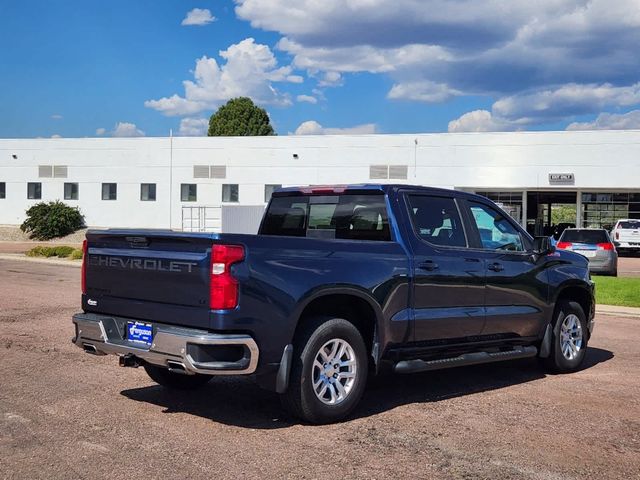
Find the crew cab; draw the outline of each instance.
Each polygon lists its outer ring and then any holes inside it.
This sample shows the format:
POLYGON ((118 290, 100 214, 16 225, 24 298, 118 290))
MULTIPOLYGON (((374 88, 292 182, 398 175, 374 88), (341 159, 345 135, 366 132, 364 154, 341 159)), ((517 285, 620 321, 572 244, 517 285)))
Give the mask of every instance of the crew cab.
POLYGON ((75 335, 73 342, 90 354, 118 354, 121 366, 143 367, 154 381, 168 388, 194 389, 218 375, 251 375, 264 387, 279 393, 284 407, 295 416, 315 424, 338 421, 351 413, 362 397, 368 376, 390 371, 400 374, 538 356, 551 369, 562 372, 576 371, 583 360, 594 323, 594 285, 590 280, 587 259, 576 253, 555 250, 547 237, 532 238, 506 213, 488 199, 470 193, 416 186, 368 185, 286 188, 276 191, 268 205, 257 235, 149 230, 90 230, 85 237, 82 273, 82 312, 73 316, 75 335))

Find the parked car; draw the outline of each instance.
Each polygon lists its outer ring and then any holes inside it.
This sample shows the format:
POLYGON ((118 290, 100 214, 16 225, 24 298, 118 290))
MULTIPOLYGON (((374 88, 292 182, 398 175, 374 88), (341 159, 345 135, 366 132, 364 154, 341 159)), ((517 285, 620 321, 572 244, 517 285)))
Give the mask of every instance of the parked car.
POLYGON ((253 375, 259 384, 280 394, 285 408, 295 416, 316 424, 340 420, 353 411, 363 395, 368 375, 391 369, 400 374, 527 357, 540 357, 551 370, 573 372, 581 366, 594 323, 594 288, 584 256, 552 249, 548 237, 531 238, 511 217, 486 198, 458 191, 402 185, 355 185, 351 186, 288 188, 275 192, 267 208, 258 235, 190 233, 172 231, 130 230, 88 231, 82 271, 82 313, 74 314, 75 344, 91 354, 117 354, 123 367, 142 366, 153 380, 168 388, 197 388, 217 375, 253 375))
POLYGON ((616 223, 611 232, 611 236, 617 249, 620 253, 625 252, 640 252, 640 220, 634 219, 621 219, 616 223))
POLYGON ((603 229, 565 229, 558 242, 555 248, 566 250, 570 250, 574 252, 579 253, 587 258, 589 262, 589 270, 596 273, 600 273, 617 276, 618 266, 618 257, 616 249, 607 231, 603 229))

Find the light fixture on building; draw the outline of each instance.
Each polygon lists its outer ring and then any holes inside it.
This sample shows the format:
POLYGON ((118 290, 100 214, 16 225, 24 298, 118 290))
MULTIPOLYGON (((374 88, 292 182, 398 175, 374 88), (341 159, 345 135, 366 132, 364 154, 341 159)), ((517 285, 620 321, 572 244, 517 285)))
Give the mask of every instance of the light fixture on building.
POLYGON ((18 158, 17 154, 12 154, 12 158, 15 160, 19 159, 18 158))
POLYGON ((298 159, 299 157, 297 153, 294 153, 293 156, 294 159, 298 159))

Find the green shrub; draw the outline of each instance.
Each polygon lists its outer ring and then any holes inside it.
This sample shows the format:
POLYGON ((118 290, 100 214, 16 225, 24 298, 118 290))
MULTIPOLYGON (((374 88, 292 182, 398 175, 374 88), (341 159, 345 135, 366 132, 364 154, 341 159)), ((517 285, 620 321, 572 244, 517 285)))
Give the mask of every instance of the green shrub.
POLYGON ((26 211, 27 218, 20 227, 23 232, 28 233, 31 239, 46 240, 64 236, 72 233, 84 227, 84 217, 78 208, 71 207, 59 201, 45 203, 43 202, 34 205, 26 211))
POLYGON ((57 247, 53 247, 54 255, 61 258, 65 258, 70 256, 74 250, 74 248, 69 246, 55 246, 57 247))
POLYGON ((82 249, 75 249, 69 246, 57 246, 53 247, 47 246, 37 246, 26 252, 26 256, 37 257, 45 257, 47 258, 56 256, 62 258, 70 257, 74 259, 82 258, 82 249), (77 256, 79 253, 79 257, 77 256))

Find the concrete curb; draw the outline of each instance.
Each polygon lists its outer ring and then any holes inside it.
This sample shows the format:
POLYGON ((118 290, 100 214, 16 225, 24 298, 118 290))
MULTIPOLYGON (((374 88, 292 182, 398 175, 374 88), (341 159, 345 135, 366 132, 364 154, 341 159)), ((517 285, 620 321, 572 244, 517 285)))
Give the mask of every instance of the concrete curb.
POLYGON ((78 260, 70 260, 55 258, 49 258, 29 257, 23 254, 0 254, 0 260, 8 260, 47 264, 53 266, 64 266, 80 268, 82 263, 82 262, 78 260))
POLYGON ((596 315, 608 315, 630 317, 636 318, 640 318, 640 308, 634 307, 617 306, 609 305, 596 305, 596 315))

